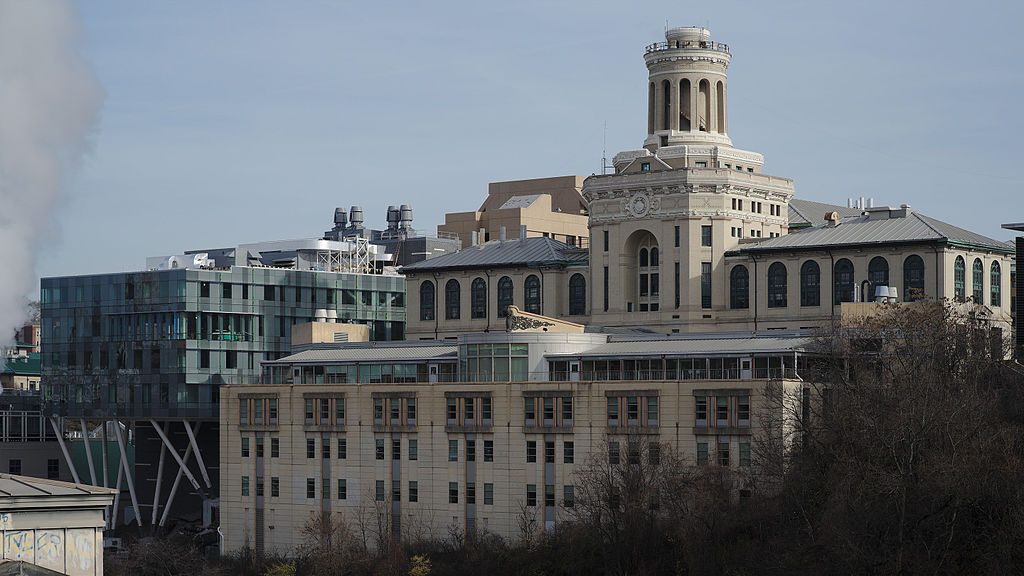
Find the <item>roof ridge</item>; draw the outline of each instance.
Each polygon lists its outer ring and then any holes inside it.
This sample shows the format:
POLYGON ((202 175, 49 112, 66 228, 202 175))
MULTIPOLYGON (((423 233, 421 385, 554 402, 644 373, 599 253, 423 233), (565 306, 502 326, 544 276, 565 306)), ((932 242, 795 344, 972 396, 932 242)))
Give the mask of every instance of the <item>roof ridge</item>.
POLYGON ((947 235, 936 228, 932 223, 928 221, 928 217, 915 211, 910 213, 917 218, 921 222, 930 229, 942 238, 948 239, 947 235))

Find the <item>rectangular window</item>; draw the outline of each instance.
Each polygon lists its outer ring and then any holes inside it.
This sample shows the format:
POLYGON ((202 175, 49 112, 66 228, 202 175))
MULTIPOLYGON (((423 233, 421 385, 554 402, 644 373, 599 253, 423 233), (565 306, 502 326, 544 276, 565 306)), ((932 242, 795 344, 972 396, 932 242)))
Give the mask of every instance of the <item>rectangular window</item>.
POLYGON ((278 477, 271 477, 271 497, 279 497, 280 493, 280 482, 278 477))
POLYGON ((311 459, 315 458, 315 439, 309 438, 306 441, 306 455, 307 459, 311 459))
POLYGON ((710 262, 701 262, 701 296, 702 308, 707 309, 712 308, 712 266, 710 262))
POLYGON ((448 447, 448 462, 458 462, 458 440, 456 439, 454 440, 449 440, 448 447))
POLYGON ((543 417, 545 426, 550 426, 554 418, 554 398, 550 397, 544 397, 543 400, 543 417))
POLYGON ((717 456, 719 466, 730 466, 730 445, 728 441, 720 441, 718 444, 717 456))
POLYGON ((273 424, 278 424, 278 401, 275 397, 271 399, 269 399, 268 406, 268 423, 273 424))
POLYGON ((384 480, 375 480, 375 501, 384 501, 385 499, 384 480))
POLYGON ((551 484, 545 484, 545 507, 554 507, 556 502, 555 495, 555 486, 551 484))
POLYGON ((681 233, 680 226, 674 226, 674 247, 680 247, 681 233))
POLYGON ((609 441, 608 444, 608 460, 610 465, 616 465, 620 463, 620 447, 618 441, 609 441))
POLYGON ((659 400, 657 396, 647 396, 647 426, 657 426, 659 419, 659 400))
POLYGON ((347 440, 343 438, 339 438, 337 442, 337 459, 347 459, 347 440))
POLYGON ((466 462, 475 462, 475 452, 476 440, 466 440, 466 462))
POLYGON ((740 427, 750 427, 750 396, 738 396, 738 423, 740 427))
POLYGON ((401 501, 401 480, 393 480, 392 482, 391 501, 396 502, 401 501))
POLYGON ((649 453, 648 451, 649 463, 652 465, 656 465, 660 464, 661 449, 661 445, 656 442, 650 442, 648 447, 649 453))
POLYGON ((619 402, 617 397, 607 397, 607 412, 608 426, 613 427, 618 427, 619 407, 619 402))
POLYGON ((473 420, 475 420, 475 398, 464 398, 464 421, 467 423, 472 423, 473 420))
POLYGON ((457 420, 457 398, 448 398, 447 400, 446 417, 449 424, 454 424, 457 420))
POLYGON ((375 460, 385 460, 385 444, 383 438, 376 438, 375 441, 375 460))
POLYGON ((233 285, 229 283, 223 283, 222 286, 222 299, 231 299, 233 290, 232 291, 233 285))
POLYGON ((418 502, 418 481, 409 481, 408 490, 408 502, 418 502))
POLYGON ((555 441, 545 441, 545 463, 555 463, 555 441))
POLYGON ((629 426, 636 426, 639 416, 639 400, 637 396, 627 396, 627 418, 629 426))
POLYGON ((200 369, 210 369, 210 350, 200 350, 200 369))
POLYGON ((256 479, 256 497, 264 497, 264 484, 263 477, 258 476, 256 479))
POLYGON ((336 424, 340 425, 344 424, 345 418, 345 398, 337 398, 335 401, 335 410, 336 424))
POLYGON ((418 440, 411 437, 408 441, 408 457, 410 461, 418 461, 418 440))
POLYGON ((720 396, 716 398, 716 426, 721 427, 728 426, 728 414, 729 410, 728 405, 728 397, 720 396))
POLYGON ((492 420, 492 401, 490 397, 484 397, 481 399, 482 411, 482 420, 486 423, 492 420))
POLYGON ((255 438, 256 456, 258 458, 264 458, 264 441, 263 437, 255 438))
POLYGON ((707 427, 707 415, 708 405, 706 396, 695 397, 695 411, 696 427, 707 427))
POLYGON ((571 396, 561 397, 561 416, 563 425, 571 424, 573 417, 573 401, 571 396))
POLYGON ((536 506, 537 502, 536 485, 532 484, 527 484, 526 489, 526 506, 536 506))
POLYGON ((532 397, 526 397, 524 400, 524 412, 527 425, 534 425, 536 418, 536 398, 532 397))
POLYGON ((306 398, 304 404, 304 415, 306 424, 312 424, 314 419, 314 400, 310 398, 306 398))
POLYGON ((563 442, 563 459, 564 463, 569 464, 574 463, 574 442, 570 441, 563 442))
POLYGON ((329 478, 323 478, 321 482, 321 498, 328 501, 331 497, 330 486, 329 478))
POLYGON ((399 398, 390 398, 389 401, 389 413, 391 424, 397 424, 400 419, 401 415, 401 402, 399 398))
POLYGON ((346 479, 337 479, 337 499, 342 500, 347 500, 347 483, 346 479))
POLYGON ((276 437, 271 437, 271 458, 278 458, 280 455, 280 440, 276 437))
POLYGON ((603 291, 602 295, 603 299, 603 310, 607 312, 609 309, 609 276, 608 267, 604 265, 603 270, 603 291))
POLYGON ((467 482, 466 487, 466 504, 475 504, 475 483, 471 482, 467 482))
POLYGON ((322 459, 330 459, 331 455, 330 443, 328 439, 325 438, 322 442, 321 446, 322 448, 321 453, 322 459))
POLYGON ((373 409, 374 424, 378 425, 383 424, 383 398, 374 398, 373 401, 374 406, 373 409))
POLYGON ((248 458, 250 455, 250 445, 248 437, 241 437, 241 458, 248 458))
POLYGON ((609 248, 609 231, 604 229, 603 234, 603 250, 604 252, 608 252, 609 248))
POLYGON ((393 438, 391 444, 392 460, 401 460, 401 438, 393 438))
POLYGON ((492 440, 484 440, 484 462, 493 462, 494 454, 494 446, 492 440))
POLYGON ((484 483, 484 505, 493 505, 493 483, 484 483))
POLYGON ((680 262, 674 262, 674 306, 677 310, 680 306, 681 296, 680 265, 680 262))
POLYGON ((408 398, 406 401, 406 419, 408 424, 412 424, 415 423, 416 417, 416 398, 408 398))
POLYGON ((697 445, 696 456, 696 460, 698 465, 704 465, 708 464, 709 458, 709 453, 708 446, 707 442, 698 442, 697 445))
POLYGON ((708 247, 712 246, 712 226, 708 225, 701 225, 701 246, 708 247))
POLYGON ((751 464, 751 445, 749 441, 741 441, 739 444, 739 465, 742 467, 749 467, 751 464))
POLYGON ((458 504, 459 499, 458 496, 458 482, 449 482, 449 504, 458 504))
POLYGON ((537 448, 536 445, 536 441, 527 441, 526 446, 526 463, 532 463, 536 462, 536 452, 537 448))
POLYGON ((639 170, 643 173, 649 173, 651 170, 651 166, 650 162, 642 162, 641 165, 641 170, 639 170))
POLYGON ((564 485, 563 488, 563 506, 566 508, 574 508, 574 486, 570 485, 564 485))
POLYGON ((315 480, 311 478, 307 478, 306 483, 306 499, 314 499, 316 492, 315 480))
POLYGON ((245 497, 249 496, 250 492, 250 481, 249 476, 241 476, 241 496, 245 497))

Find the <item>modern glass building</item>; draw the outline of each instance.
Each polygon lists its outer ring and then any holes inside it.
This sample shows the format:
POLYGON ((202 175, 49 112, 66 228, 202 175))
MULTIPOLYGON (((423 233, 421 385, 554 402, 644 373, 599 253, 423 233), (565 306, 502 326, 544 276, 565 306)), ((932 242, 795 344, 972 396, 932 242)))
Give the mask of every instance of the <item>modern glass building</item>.
MULTIPOLYGON (((128 515, 142 518, 141 524, 155 523, 172 501, 182 473, 194 489, 176 502, 174 512, 194 518, 202 501, 209 520, 210 505, 217 497, 218 417, 221 385, 259 382, 261 362, 290 355, 292 326, 314 322, 366 324, 371 341, 404 339, 405 315, 405 280, 382 264, 388 255, 364 242, 311 240, 255 245, 150 260, 144 272, 46 278, 41 281, 42 393, 44 413, 68 424, 93 427, 101 422, 120 421, 128 435, 117 440, 126 446, 134 443, 137 458, 134 469, 124 471, 133 504, 128 515)), ((81 478, 92 478, 92 471, 79 470, 81 478)), ((90 463, 90 468, 101 469, 102 463, 90 463)))

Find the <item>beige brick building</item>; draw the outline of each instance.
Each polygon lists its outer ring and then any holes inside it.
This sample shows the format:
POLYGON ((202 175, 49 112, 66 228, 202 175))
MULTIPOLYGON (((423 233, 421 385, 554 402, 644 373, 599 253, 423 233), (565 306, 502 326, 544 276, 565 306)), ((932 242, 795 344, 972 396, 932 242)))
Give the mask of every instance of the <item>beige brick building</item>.
POLYGON ((635 443, 669 444, 693 464, 711 463, 750 471, 752 441, 765 405, 761 396, 770 379, 796 391, 806 336, 644 339, 580 333, 499 332, 465 335, 455 342, 350 344, 307 350, 264 365, 268 384, 225 387, 221 408, 221 523, 226 552, 249 545, 265 551, 289 552, 302 543, 305 523, 320 511, 338 512, 356 533, 386 529, 406 539, 447 533, 451 528, 479 534, 486 531, 512 540, 521 537, 519 519, 525 514, 549 529, 565 519, 573 504, 576 467, 591 458, 624 458, 635 443))

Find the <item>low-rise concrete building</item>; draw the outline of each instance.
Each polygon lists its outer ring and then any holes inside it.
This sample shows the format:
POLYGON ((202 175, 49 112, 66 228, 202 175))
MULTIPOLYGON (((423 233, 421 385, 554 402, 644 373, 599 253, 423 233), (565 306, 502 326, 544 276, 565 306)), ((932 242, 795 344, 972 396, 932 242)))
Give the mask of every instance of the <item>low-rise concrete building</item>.
POLYGON ((72 576, 103 576, 103 531, 106 521, 106 511, 113 501, 115 493, 113 489, 5 474, 0 474, 0 535, 3 545, 0 566, 7 562, 22 562, 72 576))

